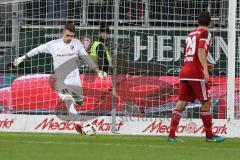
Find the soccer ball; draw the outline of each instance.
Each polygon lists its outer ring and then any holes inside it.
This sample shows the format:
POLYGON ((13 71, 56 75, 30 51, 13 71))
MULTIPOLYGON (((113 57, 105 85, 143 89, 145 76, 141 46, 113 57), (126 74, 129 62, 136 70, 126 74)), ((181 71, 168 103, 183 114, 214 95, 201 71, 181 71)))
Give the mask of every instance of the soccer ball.
POLYGON ((96 126, 91 123, 85 123, 83 126, 82 130, 84 135, 91 136, 96 134, 97 130, 96 126))
POLYGON ((91 123, 86 123, 82 126, 79 124, 75 125, 75 126, 76 132, 77 130, 80 134, 84 135, 89 136, 95 135, 97 133, 97 129, 96 126, 91 123))

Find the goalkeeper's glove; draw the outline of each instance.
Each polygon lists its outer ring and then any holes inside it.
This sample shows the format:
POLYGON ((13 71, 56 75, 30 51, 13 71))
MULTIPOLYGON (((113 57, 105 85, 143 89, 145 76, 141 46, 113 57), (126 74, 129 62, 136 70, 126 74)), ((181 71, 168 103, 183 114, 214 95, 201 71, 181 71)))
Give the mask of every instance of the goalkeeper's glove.
POLYGON ((23 59, 24 60, 27 58, 26 55, 23 55, 23 56, 15 58, 13 62, 14 67, 15 66, 18 66, 22 61, 23 63, 23 59))
POLYGON ((102 71, 99 71, 97 74, 100 79, 106 79, 107 77, 107 73, 102 71))

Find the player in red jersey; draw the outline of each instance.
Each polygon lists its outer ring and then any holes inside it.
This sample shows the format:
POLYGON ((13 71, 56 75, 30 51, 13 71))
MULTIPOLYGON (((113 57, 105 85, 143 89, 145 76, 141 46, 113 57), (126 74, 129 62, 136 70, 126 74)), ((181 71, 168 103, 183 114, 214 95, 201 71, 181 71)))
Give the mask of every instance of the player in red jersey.
POLYGON ((220 136, 214 135, 212 131, 212 115, 210 109, 211 105, 210 92, 210 88, 208 84, 209 74, 209 68, 212 68, 212 66, 207 64, 207 56, 211 41, 211 34, 208 30, 209 25, 211 21, 211 18, 209 12, 205 11, 199 14, 198 21, 199 25, 197 29, 192 31, 186 38, 186 45, 184 51, 185 56, 184 59, 184 63, 181 69, 180 74, 180 79, 179 100, 177 103, 176 108, 172 111, 170 129, 168 140, 170 142, 177 142, 179 141, 176 137, 175 133, 181 118, 181 114, 188 102, 194 102, 197 98, 201 103, 200 113, 206 133, 206 142, 219 142, 224 141, 225 138, 220 136))

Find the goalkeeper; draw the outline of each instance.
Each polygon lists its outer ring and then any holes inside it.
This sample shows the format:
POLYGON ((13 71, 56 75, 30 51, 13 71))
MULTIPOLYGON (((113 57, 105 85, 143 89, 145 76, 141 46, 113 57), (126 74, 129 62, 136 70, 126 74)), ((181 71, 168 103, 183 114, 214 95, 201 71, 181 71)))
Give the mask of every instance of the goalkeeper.
POLYGON ((47 53, 51 54, 53 58, 54 72, 54 76, 56 79, 55 87, 54 87, 57 91, 60 98, 64 101, 70 115, 76 115, 78 114, 75 108, 75 104, 81 106, 83 102, 83 95, 81 83, 78 66, 79 66, 79 55, 83 60, 84 62, 88 64, 88 66, 96 71, 100 79, 104 79, 108 76, 106 73, 99 70, 98 67, 85 50, 81 42, 74 38, 75 34, 75 26, 72 24, 66 24, 62 34, 62 38, 50 41, 35 48, 30 51, 24 55, 15 59, 13 63, 14 66, 18 66, 24 60, 40 53, 47 53))

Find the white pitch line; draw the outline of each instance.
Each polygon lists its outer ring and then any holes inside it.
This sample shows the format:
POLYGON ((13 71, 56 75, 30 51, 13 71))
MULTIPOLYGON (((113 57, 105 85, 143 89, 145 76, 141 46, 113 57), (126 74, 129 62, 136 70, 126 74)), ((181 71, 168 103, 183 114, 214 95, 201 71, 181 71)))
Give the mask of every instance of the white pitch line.
MULTIPOLYGON (((172 149, 181 149, 185 150, 190 148, 187 146, 185 147, 176 145, 174 145, 178 143, 169 143, 169 145, 160 145, 162 144, 156 145, 150 145, 152 144, 147 145, 143 145, 139 144, 139 145, 134 144, 120 143, 94 143, 94 145, 103 146, 107 146, 124 147, 122 146, 129 147, 144 147, 155 148, 172 149)), ((1 143, 21 143, 40 144, 55 144, 72 145, 92 145, 92 143, 80 142, 65 142, 47 141, 39 141, 25 140, 21 141, 13 140, 0 140, 1 143)), ((227 148, 211 147, 211 150, 224 150, 235 151, 239 151, 239 148, 227 148)), ((207 147, 190 147, 191 149, 202 150, 208 150, 210 149, 206 146, 207 147)), ((204 141, 203 143, 205 143, 204 141)))

